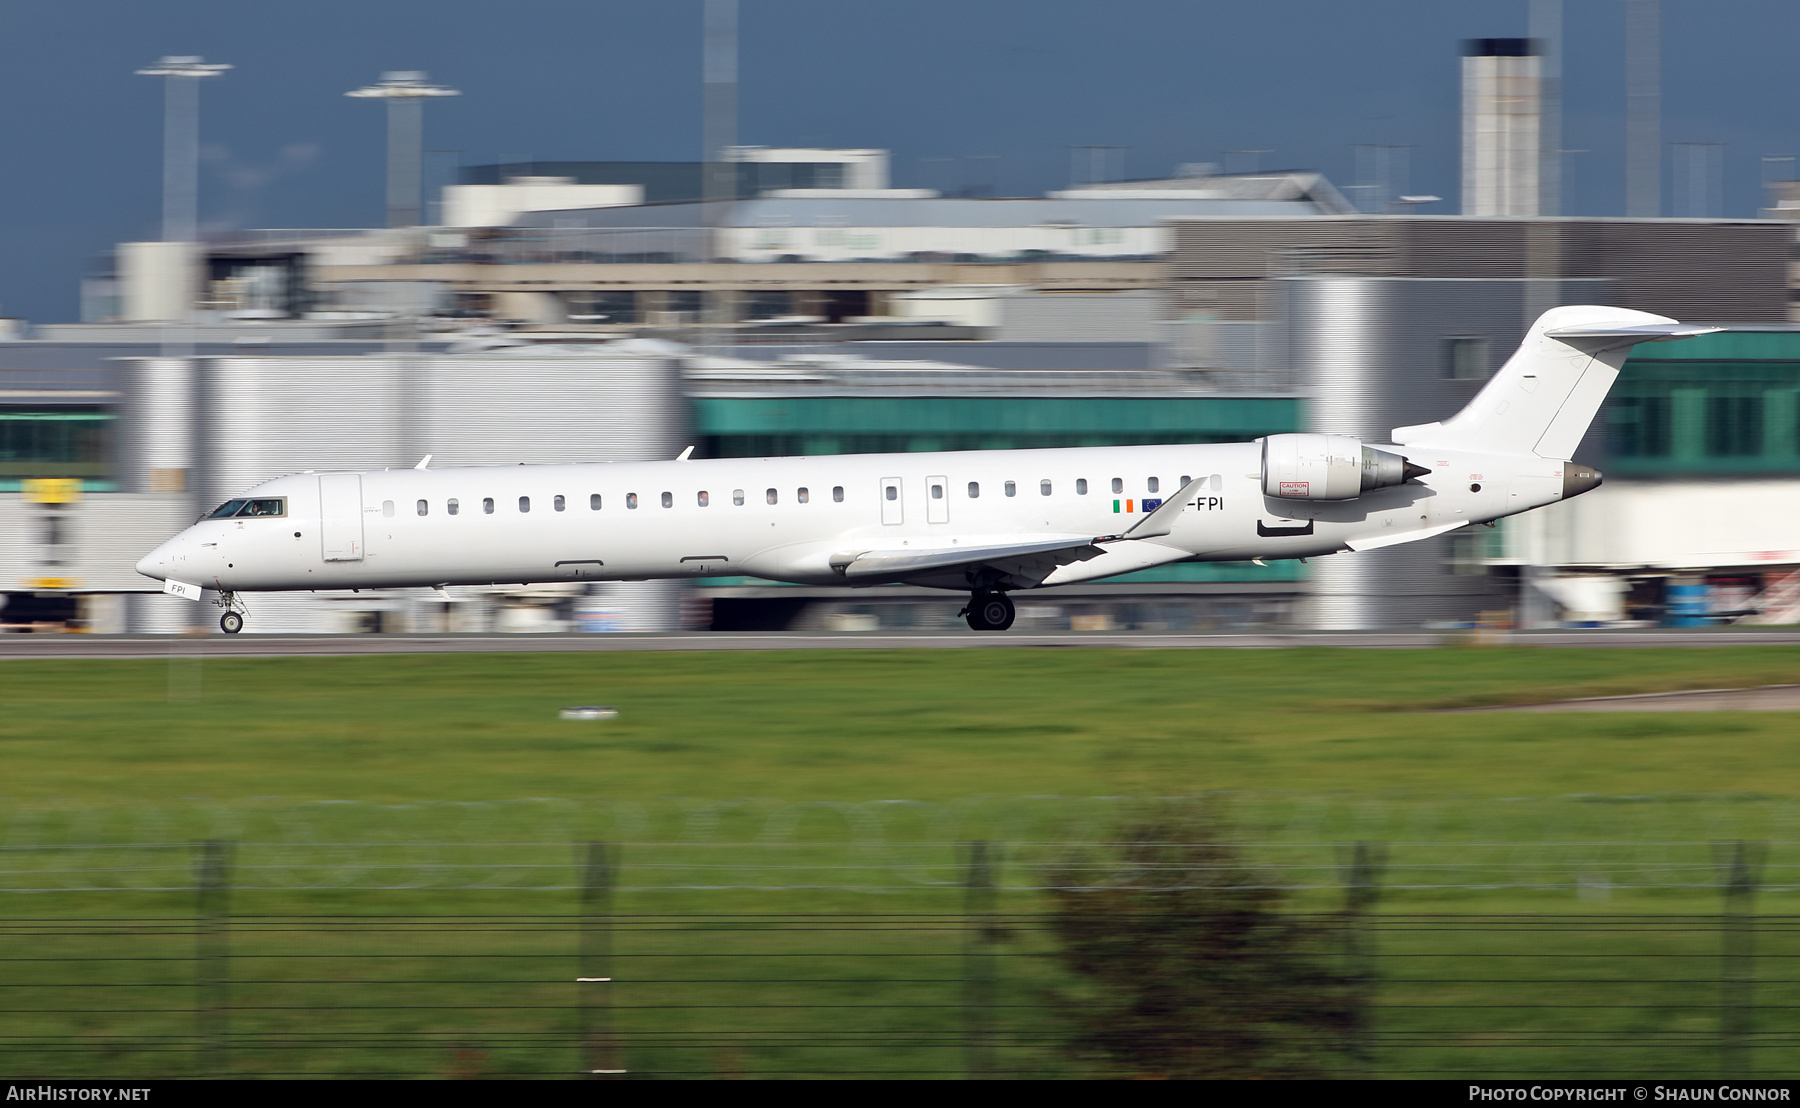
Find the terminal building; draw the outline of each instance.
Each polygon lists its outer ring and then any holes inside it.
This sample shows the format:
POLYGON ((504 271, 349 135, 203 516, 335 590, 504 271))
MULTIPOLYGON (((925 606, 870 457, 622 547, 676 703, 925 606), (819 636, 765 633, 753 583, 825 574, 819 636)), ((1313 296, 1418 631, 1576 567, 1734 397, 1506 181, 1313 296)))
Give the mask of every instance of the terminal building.
MULTIPOLYGON (((1636 350, 1578 456, 1608 473, 1607 485, 1564 506, 1390 550, 1265 565, 1190 563, 1020 598, 1021 629, 1396 628, 1436 624, 1800 619, 1800 516, 1780 508, 1800 497, 1800 332, 1791 323, 1794 223, 1783 220, 1551 219, 1522 214, 1410 217, 1358 211, 1318 173, 1219 174, 1194 166, 1155 180, 1092 183, 1033 198, 995 198, 890 188, 885 151, 738 148, 730 197, 706 197, 699 163, 569 162, 474 168, 445 194, 434 226, 380 230, 236 232, 197 243, 126 243, 83 284, 84 319, 0 345, 0 620, 9 627, 172 630, 210 619, 131 572, 137 556, 207 508, 259 479, 309 469, 563 461, 784 454, 1231 441, 1306 429, 1384 441, 1393 427, 1445 417, 1473 396, 1540 312, 1560 303, 1608 303, 1731 328, 1730 332, 1636 350)), ((250 598, 252 631, 950 627, 961 597, 909 589, 818 589, 737 578, 557 588, 250 598)), ((1504 157, 1486 172, 1521 174, 1504 157)))

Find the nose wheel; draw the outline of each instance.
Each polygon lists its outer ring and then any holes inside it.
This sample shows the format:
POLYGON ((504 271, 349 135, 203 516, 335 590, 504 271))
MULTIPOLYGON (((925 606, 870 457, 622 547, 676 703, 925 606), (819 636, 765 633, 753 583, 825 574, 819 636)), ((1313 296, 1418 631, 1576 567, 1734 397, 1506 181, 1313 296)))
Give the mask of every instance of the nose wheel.
POLYGON ((240 633, 244 625, 243 605, 234 592, 221 591, 214 603, 225 609, 220 619, 219 624, 222 631, 228 634, 240 633))
POLYGON ((984 631, 1004 631, 1012 626, 1015 616, 1014 603, 1004 593, 974 593, 969 604, 962 612, 971 630, 984 631))

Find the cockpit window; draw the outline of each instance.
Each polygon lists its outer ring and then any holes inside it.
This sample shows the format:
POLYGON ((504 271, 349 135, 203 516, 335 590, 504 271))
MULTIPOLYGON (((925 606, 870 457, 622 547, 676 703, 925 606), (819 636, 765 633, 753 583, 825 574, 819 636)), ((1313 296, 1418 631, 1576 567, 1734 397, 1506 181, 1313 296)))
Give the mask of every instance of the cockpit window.
POLYGON ((280 517, 285 515, 285 499, 279 498, 257 499, 240 498, 230 500, 221 505, 205 518, 218 519, 237 517, 280 517))

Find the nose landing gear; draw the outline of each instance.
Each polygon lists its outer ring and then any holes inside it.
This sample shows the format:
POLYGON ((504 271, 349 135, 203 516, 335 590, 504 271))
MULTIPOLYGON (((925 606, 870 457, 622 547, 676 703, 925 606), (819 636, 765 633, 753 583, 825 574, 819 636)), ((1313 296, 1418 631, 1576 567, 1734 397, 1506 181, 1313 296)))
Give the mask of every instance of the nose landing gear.
POLYGON ((222 631, 228 634, 237 634, 243 629, 245 616, 244 606, 235 593, 230 591, 220 591, 214 604, 226 609, 220 618, 219 624, 222 631))
POLYGON ((1015 616, 1014 603, 1002 592, 978 592, 973 594, 967 607, 959 614, 964 615, 970 628, 979 631, 1004 631, 1012 626, 1015 616))

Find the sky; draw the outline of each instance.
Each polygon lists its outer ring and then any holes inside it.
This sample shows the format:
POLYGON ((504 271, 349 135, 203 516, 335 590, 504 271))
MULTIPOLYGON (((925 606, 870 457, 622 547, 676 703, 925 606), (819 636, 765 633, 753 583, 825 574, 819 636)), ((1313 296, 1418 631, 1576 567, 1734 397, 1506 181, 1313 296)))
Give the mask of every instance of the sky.
MULTIPOLYGON (((385 108, 341 95, 393 69, 421 69, 463 94, 426 105, 426 181, 445 184, 459 166, 518 160, 698 160, 701 143, 701 0, 318 0, 278 5, 211 0, 0 0, 0 314, 53 323, 78 318, 80 274, 116 242, 159 237, 163 82, 132 72, 165 54, 195 54, 236 68, 202 84, 201 222, 204 227, 358 227, 383 222, 385 108)), ((1105 0, 740 0, 739 142, 749 144, 889 148, 895 185, 1035 195, 1070 183, 1073 147, 1111 146, 1110 175, 1162 176, 1184 163, 1319 169, 1341 186, 1359 182, 1358 144, 1405 146, 1408 192, 1446 198, 1422 211, 1454 214, 1459 190, 1459 64, 1462 39, 1526 35, 1528 0, 1105 0)), ((1755 215, 1767 157, 1800 153, 1800 70, 1788 58, 1800 34, 1800 5, 1790 0, 1663 0, 1663 141, 1722 144, 1725 216, 1755 215)), ((1567 215, 1624 214, 1624 0, 1565 0, 1564 136, 1567 215)), ((1665 149, 1664 211, 1673 199, 1665 149)))

